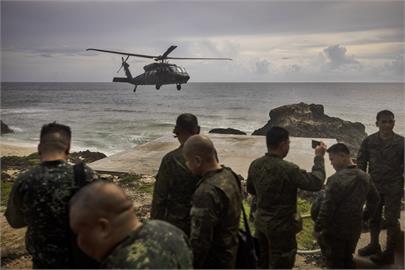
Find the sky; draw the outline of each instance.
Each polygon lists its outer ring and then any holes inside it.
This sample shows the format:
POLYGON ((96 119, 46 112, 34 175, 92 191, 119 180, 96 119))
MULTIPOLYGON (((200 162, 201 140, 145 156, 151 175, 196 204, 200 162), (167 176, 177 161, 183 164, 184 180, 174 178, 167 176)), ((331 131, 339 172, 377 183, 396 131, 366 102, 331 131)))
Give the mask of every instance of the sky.
MULTIPOLYGON (((405 1, 327 1, 122 1, 1 1, 1 81, 57 82, 110 82, 114 76, 125 76, 116 73, 121 63, 121 56, 86 51, 86 47, 124 51, 138 54, 159 55, 172 45, 178 46, 169 56, 176 57, 229 57, 233 61, 179 60, 171 62, 185 67, 191 77, 190 82, 404 82, 404 15, 405 1)), ((151 60, 131 57, 128 61, 133 75, 138 75, 151 60)))

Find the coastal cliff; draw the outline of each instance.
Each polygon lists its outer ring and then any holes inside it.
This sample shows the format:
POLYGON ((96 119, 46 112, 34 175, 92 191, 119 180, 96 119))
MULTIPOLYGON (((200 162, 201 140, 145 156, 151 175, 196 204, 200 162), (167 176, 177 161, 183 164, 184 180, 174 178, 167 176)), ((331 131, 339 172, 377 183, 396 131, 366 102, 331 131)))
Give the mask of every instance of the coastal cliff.
POLYGON ((346 121, 336 117, 332 117, 325 114, 323 105, 317 104, 298 103, 298 104, 285 105, 271 110, 269 114, 270 119, 263 127, 256 130, 251 135, 266 135, 266 133, 272 126, 279 126, 289 130, 290 136, 299 137, 328 138, 336 138, 338 142, 345 143, 351 151, 353 157, 356 155, 360 147, 362 140, 368 135, 365 131, 365 127, 362 123, 346 121))

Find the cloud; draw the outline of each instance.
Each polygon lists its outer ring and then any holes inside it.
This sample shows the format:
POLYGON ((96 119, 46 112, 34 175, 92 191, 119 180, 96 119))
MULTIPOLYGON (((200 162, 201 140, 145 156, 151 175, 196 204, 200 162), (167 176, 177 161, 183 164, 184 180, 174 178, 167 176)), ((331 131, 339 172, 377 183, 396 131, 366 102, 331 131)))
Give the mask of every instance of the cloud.
POLYGON ((268 60, 264 59, 256 62, 256 73, 261 74, 265 74, 269 73, 270 62, 268 60))
POLYGON ((396 75, 405 76, 405 70, 404 59, 404 55, 401 55, 389 63, 387 63, 384 65, 384 69, 387 71, 391 72, 396 75))
POLYGON ((354 65, 358 66, 359 68, 360 63, 359 61, 355 59, 354 55, 351 55, 351 56, 347 54, 347 49, 342 46, 338 45, 333 45, 328 47, 323 50, 323 53, 326 58, 326 67, 330 69, 338 69, 343 66, 354 65))

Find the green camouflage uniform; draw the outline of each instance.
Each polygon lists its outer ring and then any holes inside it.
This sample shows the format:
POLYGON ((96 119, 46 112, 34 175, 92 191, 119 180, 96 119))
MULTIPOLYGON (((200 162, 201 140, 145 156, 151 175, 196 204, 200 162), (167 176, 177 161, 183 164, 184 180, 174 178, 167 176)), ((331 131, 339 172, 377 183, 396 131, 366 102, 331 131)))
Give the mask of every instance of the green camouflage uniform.
POLYGON ((378 132, 369 136, 363 141, 357 157, 357 166, 364 171, 368 171, 380 195, 381 199, 375 215, 371 216, 370 225, 370 230, 372 234, 377 234, 371 238, 378 239, 378 235, 380 230, 382 210, 384 204, 384 216, 386 221, 388 242, 387 240, 387 249, 394 250, 396 244, 397 234, 399 230, 399 220, 400 215, 401 199, 403 195, 404 181, 404 137, 396 134, 390 142, 386 143, 380 139, 378 132))
POLYGON ((325 179, 324 161, 323 157, 315 157, 312 172, 308 173, 292 163, 284 160, 274 155, 266 154, 266 155, 252 162, 248 171, 247 188, 248 192, 257 196, 257 210, 255 218, 256 234, 259 240, 260 247, 259 268, 292 268, 294 264, 297 247, 296 238, 296 234, 299 230, 300 225, 296 218, 297 212, 297 189, 316 191, 320 190, 325 179))
POLYGON ((131 232, 124 240, 120 242, 102 262, 102 267, 110 269, 188 269, 192 268, 192 253, 186 235, 179 229, 169 223, 157 220, 150 220, 145 222, 139 230, 131 232))
POLYGON ((320 232, 320 242, 323 254, 326 258, 328 268, 335 269, 354 268, 353 258, 352 255, 355 250, 357 243, 361 233, 362 213, 363 205, 367 200, 367 206, 372 214, 376 211, 379 200, 379 196, 377 191, 368 174, 359 169, 356 166, 352 165, 344 169, 338 171, 328 178, 325 190, 325 196, 321 206, 315 226, 315 231, 320 232))
POLYGON ((197 189, 193 197, 191 213, 191 230, 190 239, 194 257, 194 268, 235 268, 236 256, 238 244, 238 231, 242 200, 239 180, 233 172, 228 168, 222 168, 208 173, 199 181, 197 189))
POLYGON ((184 231, 188 236, 190 232, 190 218, 191 200, 197 184, 198 178, 191 173, 187 167, 182 151, 182 146, 170 152, 163 157, 156 179, 153 196, 151 214, 151 219, 157 219, 166 221, 176 226, 184 231))
MULTIPOLYGON (((11 191, 5 216, 12 227, 17 228, 28 226, 26 234, 26 248, 33 258, 33 268, 68 268, 71 264, 70 251, 70 232, 68 218, 68 204, 70 199, 79 188, 74 182, 73 166, 66 163, 65 161, 52 161, 44 162, 25 173, 19 175, 13 186, 11 191)), ((86 182, 89 182, 96 177, 93 171, 89 167, 85 166, 86 182)))

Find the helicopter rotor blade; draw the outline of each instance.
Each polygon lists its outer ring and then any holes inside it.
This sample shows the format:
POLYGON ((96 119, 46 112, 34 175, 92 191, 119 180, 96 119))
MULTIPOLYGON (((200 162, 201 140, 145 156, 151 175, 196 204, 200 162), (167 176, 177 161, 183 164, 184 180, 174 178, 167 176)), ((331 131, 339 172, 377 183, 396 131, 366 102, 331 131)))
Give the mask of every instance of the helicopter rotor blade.
POLYGON ((170 59, 183 60, 228 60, 232 61, 232 59, 230 58, 190 58, 174 57, 166 57, 166 59, 170 59))
POLYGON ((124 65, 124 63, 126 63, 129 58, 129 54, 124 61, 124 57, 122 57, 122 63, 120 67, 117 72, 118 74, 119 72, 123 67, 124 65))
POLYGON ((166 59, 169 54, 175 49, 178 47, 174 45, 173 45, 169 47, 166 51, 161 57, 161 59, 166 59))
POLYGON ((136 54, 124 52, 108 50, 97 49, 93 48, 89 48, 85 50, 88 51, 96 51, 109 53, 118 54, 129 56, 140 57, 154 59, 158 57, 160 56, 143 55, 141 54, 136 54))

